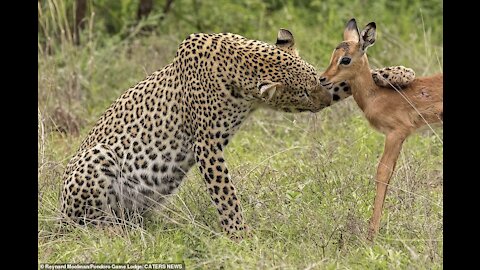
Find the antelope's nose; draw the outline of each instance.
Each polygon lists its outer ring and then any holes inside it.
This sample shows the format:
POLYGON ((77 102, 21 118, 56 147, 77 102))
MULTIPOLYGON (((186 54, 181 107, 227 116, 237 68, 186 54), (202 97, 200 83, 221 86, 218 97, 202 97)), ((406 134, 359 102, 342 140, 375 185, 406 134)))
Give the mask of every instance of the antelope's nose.
POLYGON ((326 81, 326 77, 325 76, 321 76, 323 77, 320 77, 320 82, 323 83, 326 81))

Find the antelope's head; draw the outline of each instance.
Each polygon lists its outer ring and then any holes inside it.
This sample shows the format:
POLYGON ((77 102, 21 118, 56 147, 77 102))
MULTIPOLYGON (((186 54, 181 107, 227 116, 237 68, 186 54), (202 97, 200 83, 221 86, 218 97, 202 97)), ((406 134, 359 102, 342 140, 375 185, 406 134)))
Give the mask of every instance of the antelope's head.
POLYGON ((344 40, 333 51, 329 66, 321 76, 320 80, 323 86, 328 87, 340 82, 350 80, 361 73, 362 70, 367 70, 370 74, 370 69, 366 53, 366 50, 375 43, 376 33, 376 25, 374 21, 367 24, 361 34, 353 17, 347 24, 343 34, 344 40))

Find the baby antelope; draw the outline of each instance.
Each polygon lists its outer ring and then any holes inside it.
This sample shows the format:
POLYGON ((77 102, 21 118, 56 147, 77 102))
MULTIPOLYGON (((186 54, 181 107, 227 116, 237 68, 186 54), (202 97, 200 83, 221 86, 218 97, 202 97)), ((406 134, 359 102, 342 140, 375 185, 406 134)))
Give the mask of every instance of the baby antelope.
POLYGON ((376 85, 372 77, 366 52, 367 48, 375 44, 376 32, 376 24, 372 22, 366 25, 365 29, 360 34, 355 19, 351 19, 347 24, 344 33, 344 40, 335 49, 332 55, 329 66, 321 76, 320 81, 326 88, 338 82, 346 81, 350 85, 353 97, 356 102, 372 126, 385 135, 384 151, 378 166, 376 176, 376 194, 373 213, 370 223, 367 239, 372 241, 379 230, 379 224, 388 184, 393 172, 404 141, 411 133, 423 126, 435 123, 443 123, 443 73, 427 77, 420 77, 397 91, 392 89, 376 85))

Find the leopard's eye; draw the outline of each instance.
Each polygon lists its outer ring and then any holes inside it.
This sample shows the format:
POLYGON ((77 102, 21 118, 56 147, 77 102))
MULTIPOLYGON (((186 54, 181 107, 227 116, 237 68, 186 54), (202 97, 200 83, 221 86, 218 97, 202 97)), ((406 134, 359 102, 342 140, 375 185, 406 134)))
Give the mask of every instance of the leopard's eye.
POLYGON ((345 65, 349 65, 351 61, 351 58, 349 57, 344 57, 340 60, 340 64, 345 65))

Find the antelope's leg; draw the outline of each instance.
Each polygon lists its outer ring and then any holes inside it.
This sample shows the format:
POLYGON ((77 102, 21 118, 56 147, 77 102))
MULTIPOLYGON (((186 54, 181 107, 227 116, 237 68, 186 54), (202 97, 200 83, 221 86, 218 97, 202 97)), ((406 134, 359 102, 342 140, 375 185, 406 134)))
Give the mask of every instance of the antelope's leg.
POLYGON ((379 230, 379 225, 381 217, 384 202, 386 194, 389 181, 392 175, 400 152, 404 141, 406 136, 401 135, 394 133, 389 133, 386 137, 383 155, 378 165, 376 177, 376 195, 374 203, 373 215, 370 221, 370 225, 368 235, 368 240, 374 241, 373 239, 379 230))

